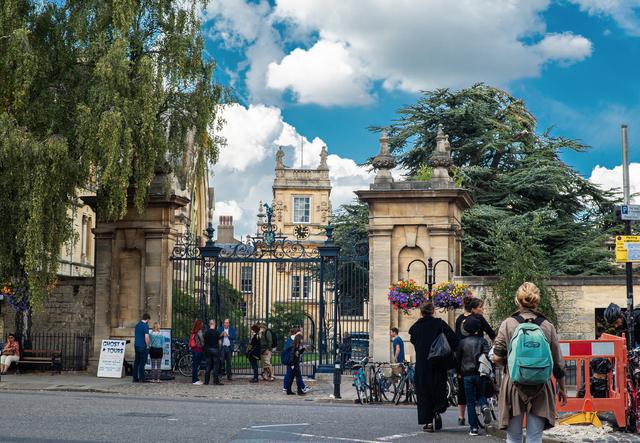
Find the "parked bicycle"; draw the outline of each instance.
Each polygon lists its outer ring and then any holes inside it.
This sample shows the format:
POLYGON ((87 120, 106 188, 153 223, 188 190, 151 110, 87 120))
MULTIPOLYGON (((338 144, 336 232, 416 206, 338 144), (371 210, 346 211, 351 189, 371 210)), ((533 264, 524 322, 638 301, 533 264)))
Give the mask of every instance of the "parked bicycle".
POLYGON ((403 365, 403 369, 398 385, 395 397, 392 401, 397 405, 402 401, 405 403, 416 403, 415 382, 415 368, 413 364, 407 363, 403 365))
POLYGON ((374 401, 380 402, 387 401, 391 401, 396 397, 399 383, 402 364, 392 364, 384 362, 376 362, 372 368, 371 384, 374 388, 372 391, 374 401))
POLYGON ((457 375, 455 370, 449 370, 447 376, 447 397, 449 405, 453 407, 458 406, 458 384, 457 375))
POLYGON ((370 401, 369 393, 371 392, 369 384, 367 382, 366 371, 366 367, 368 363, 368 357, 364 357, 359 363, 351 359, 348 363, 352 371, 353 381, 352 385, 354 386, 357 396, 357 403, 365 405, 364 404, 370 401))
POLYGON ((186 342, 182 340, 172 340, 172 371, 177 372, 186 377, 190 377, 192 369, 192 355, 186 342))

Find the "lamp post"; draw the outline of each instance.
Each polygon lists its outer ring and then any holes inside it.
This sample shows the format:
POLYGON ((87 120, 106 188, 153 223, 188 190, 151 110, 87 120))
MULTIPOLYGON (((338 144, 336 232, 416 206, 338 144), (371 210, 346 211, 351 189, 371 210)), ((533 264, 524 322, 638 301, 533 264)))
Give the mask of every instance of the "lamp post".
MULTIPOLYGON (((220 314, 220 310, 218 292, 218 261, 222 248, 216 245, 213 239, 215 230, 210 220, 204 234, 207 238, 205 245, 199 248, 200 256, 202 260, 201 276, 201 288, 205 288, 204 280, 206 265, 205 267, 207 261, 214 261, 214 276, 213 283, 214 291, 213 298, 215 302, 216 312, 215 314, 217 322, 220 314)), ((204 292, 201 290, 201 298, 200 302, 201 306, 201 314, 204 320, 206 319, 204 296, 204 292)))
POLYGON ((425 283, 427 287, 429 294, 430 299, 433 286, 435 283, 435 274, 437 265, 443 262, 447 264, 452 275, 454 273, 454 269, 452 264, 448 260, 444 259, 439 260, 434 263, 432 257, 427 258, 427 263, 420 259, 415 259, 410 262, 407 267, 407 273, 409 273, 411 265, 416 262, 422 263, 425 268, 425 283))

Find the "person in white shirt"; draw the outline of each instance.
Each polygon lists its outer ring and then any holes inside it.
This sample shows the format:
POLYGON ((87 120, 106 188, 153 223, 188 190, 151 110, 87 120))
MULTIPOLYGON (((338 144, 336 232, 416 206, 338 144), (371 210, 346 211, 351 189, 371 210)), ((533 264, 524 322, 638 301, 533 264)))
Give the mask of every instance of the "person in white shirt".
POLYGON ((224 319, 223 325, 219 327, 218 331, 222 341, 222 345, 220 355, 221 363, 220 368, 221 374, 226 372, 227 380, 232 381, 232 359, 236 335, 235 329, 230 324, 230 319, 224 319))

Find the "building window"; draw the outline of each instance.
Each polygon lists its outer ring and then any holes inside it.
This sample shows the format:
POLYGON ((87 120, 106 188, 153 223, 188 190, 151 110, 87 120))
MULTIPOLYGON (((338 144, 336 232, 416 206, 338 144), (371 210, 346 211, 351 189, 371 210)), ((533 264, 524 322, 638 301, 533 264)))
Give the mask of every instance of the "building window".
POLYGON ((311 284, 311 278, 308 276, 291 276, 291 298, 309 298, 310 294, 311 284))
POLYGON ((293 223, 310 223, 310 217, 311 197, 293 197, 293 223))
POLYGON ((87 215, 83 215, 81 225, 80 232, 81 242, 80 240, 81 263, 86 263, 87 259, 87 251, 88 229, 88 220, 86 216, 87 215))
POLYGON ((253 270, 251 266, 241 266, 241 292, 252 292, 253 288, 253 270))

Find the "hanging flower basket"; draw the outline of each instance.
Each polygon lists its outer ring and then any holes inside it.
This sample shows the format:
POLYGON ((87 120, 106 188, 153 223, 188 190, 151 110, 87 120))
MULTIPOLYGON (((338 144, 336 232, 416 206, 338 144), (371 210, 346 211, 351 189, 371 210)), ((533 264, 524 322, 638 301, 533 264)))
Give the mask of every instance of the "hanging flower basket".
POLYGON ((433 301, 435 306, 443 310, 454 310, 462 307, 464 297, 472 295, 468 285, 452 282, 444 282, 439 284, 433 289, 432 294, 433 301))
POLYGON ((391 306, 393 306, 394 310, 399 310, 407 314, 408 314, 410 310, 419 307, 427 298, 427 291, 422 287, 416 284, 415 280, 400 280, 389 288, 388 298, 391 306))

